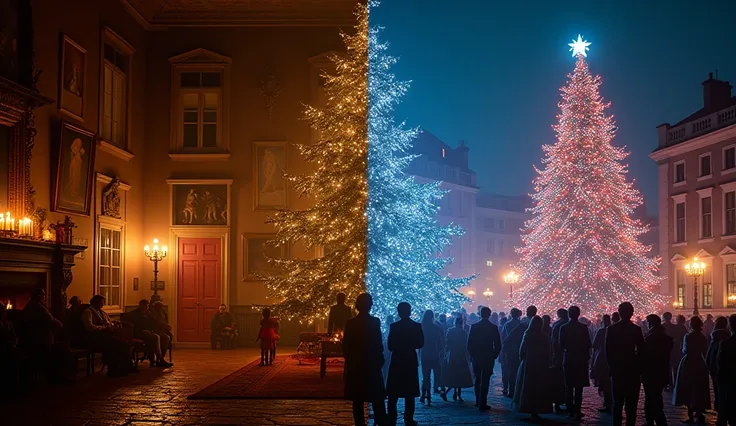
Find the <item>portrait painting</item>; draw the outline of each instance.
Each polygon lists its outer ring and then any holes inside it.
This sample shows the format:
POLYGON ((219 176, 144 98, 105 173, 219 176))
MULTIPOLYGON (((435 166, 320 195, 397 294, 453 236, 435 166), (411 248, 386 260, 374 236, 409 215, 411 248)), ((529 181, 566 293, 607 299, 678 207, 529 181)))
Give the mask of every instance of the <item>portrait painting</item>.
POLYGON ((276 247, 273 243, 275 236, 274 234, 242 234, 243 264, 243 276, 242 281, 254 281, 266 276, 277 275, 283 272, 278 267, 269 262, 269 258, 276 259, 288 259, 288 248, 285 246, 276 247))
POLYGON ((70 115, 78 120, 83 121, 86 61, 86 50, 80 45, 67 36, 62 34, 61 41, 61 57, 59 87, 59 95, 58 106, 61 111, 70 115))
POLYGON ((286 172, 286 142, 254 142, 254 164, 255 209, 274 209, 286 207, 287 202, 286 179, 284 175, 286 172))
POLYGON ((224 184, 174 184, 173 189, 173 200, 172 225, 206 226, 219 225, 219 226, 228 225, 228 186, 224 184))
POLYGON ((89 216, 92 189, 95 149, 95 134, 87 130, 67 122, 62 122, 60 130, 60 142, 58 148, 58 163, 56 167, 56 178, 54 196, 52 201, 53 211, 89 216))
POLYGON ((18 0, 4 0, 0 2, 0 76, 12 81, 18 82, 19 62, 18 42, 19 34, 19 21, 18 0))

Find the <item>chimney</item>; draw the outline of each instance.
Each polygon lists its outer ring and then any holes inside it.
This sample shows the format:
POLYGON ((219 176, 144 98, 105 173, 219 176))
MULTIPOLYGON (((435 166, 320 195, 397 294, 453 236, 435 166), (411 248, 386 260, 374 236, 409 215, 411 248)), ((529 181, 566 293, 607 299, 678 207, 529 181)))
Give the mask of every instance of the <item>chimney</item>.
POLYGON ((727 81, 723 81, 713 78, 713 73, 711 72, 708 79, 702 83, 703 87, 704 106, 705 110, 714 111, 727 107, 732 97, 731 91, 732 87, 727 81))
POLYGON ((468 168, 468 155, 469 149, 466 145, 464 140, 460 140, 455 151, 459 157, 460 161, 465 168, 468 168))

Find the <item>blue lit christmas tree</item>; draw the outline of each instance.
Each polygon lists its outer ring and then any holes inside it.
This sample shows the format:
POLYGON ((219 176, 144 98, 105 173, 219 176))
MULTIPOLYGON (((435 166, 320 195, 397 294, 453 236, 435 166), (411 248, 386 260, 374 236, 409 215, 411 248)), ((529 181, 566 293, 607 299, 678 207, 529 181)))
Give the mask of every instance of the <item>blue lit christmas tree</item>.
MULTIPOLYGON (((442 274, 442 270, 452 259, 439 257, 439 253, 450 244, 453 237, 462 235, 463 231, 455 225, 441 226, 437 223, 438 202, 446 192, 440 188, 440 183, 418 183, 404 172, 415 156, 408 153, 418 130, 404 128, 404 123, 396 124, 392 111, 407 91, 409 82, 397 81, 391 70, 397 59, 387 54, 388 45, 379 41, 380 27, 370 25, 368 36, 368 265, 366 277, 367 290, 374 296, 373 313, 383 318, 387 315, 394 314, 398 303, 404 301, 409 302, 416 312, 427 309, 443 312, 451 312, 458 309, 467 299, 458 289, 468 284, 471 278, 451 278, 442 274)), ((378 2, 369 0, 369 10, 377 7, 378 2)))

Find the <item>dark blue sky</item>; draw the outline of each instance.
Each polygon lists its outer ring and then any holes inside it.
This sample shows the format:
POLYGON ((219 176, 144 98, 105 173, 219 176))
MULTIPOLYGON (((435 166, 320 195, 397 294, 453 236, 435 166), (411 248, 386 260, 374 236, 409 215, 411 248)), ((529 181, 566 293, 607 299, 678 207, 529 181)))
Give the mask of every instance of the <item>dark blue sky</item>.
POLYGON ((630 175, 644 195, 649 213, 656 213, 656 165, 647 155, 657 146, 656 126, 664 122, 673 124, 702 107, 702 82, 717 69, 720 79, 734 82, 736 78, 736 49, 733 28, 736 18, 736 0, 720 0, 704 2, 677 0, 577 2, 469 0, 384 0, 371 16, 371 23, 386 27, 381 39, 391 42, 391 54, 401 57, 395 71, 399 78, 412 81, 411 90, 397 110, 397 118, 427 129, 452 146, 463 138, 471 149, 471 168, 477 172, 479 186, 486 191, 512 195, 532 192, 533 164, 541 165, 541 144, 555 142, 552 126, 556 121, 559 90, 575 63, 566 45, 580 33, 591 43, 588 61, 592 72, 603 77, 602 95, 609 101, 618 126, 615 144, 626 145, 629 151, 630 175))

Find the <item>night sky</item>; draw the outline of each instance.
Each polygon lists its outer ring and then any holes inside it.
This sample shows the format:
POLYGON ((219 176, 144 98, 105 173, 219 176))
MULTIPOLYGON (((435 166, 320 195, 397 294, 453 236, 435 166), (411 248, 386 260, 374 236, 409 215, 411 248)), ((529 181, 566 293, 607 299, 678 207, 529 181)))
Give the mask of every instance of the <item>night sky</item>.
POLYGON ((476 173, 481 190, 512 195, 532 192, 533 164, 541 165, 541 145, 556 141, 552 126, 556 121, 559 90, 575 65, 567 44, 579 34, 592 43, 587 59, 592 72, 603 77, 602 93, 619 127, 613 143, 626 146, 631 153, 628 162, 637 187, 644 195, 649 213, 656 214, 656 165, 647 155, 657 147, 656 126, 664 122, 673 124, 702 107, 702 81, 717 70, 720 79, 736 83, 736 52, 733 29, 736 18, 736 0, 719 0, 700 3, 693 1, 643 1, 575 2, 523 1, 506 2, 486 0, 383 0, 379 8, 371 14, 371 24, 385 26, 381 40, 391 42, 390 53, 401 58, 394 70, 399 78, 412 81, 411 90, 397 110, 397 117, 412 126, 422 126, 452 146, 463 138, 470 148, 470 166, 476 173))

